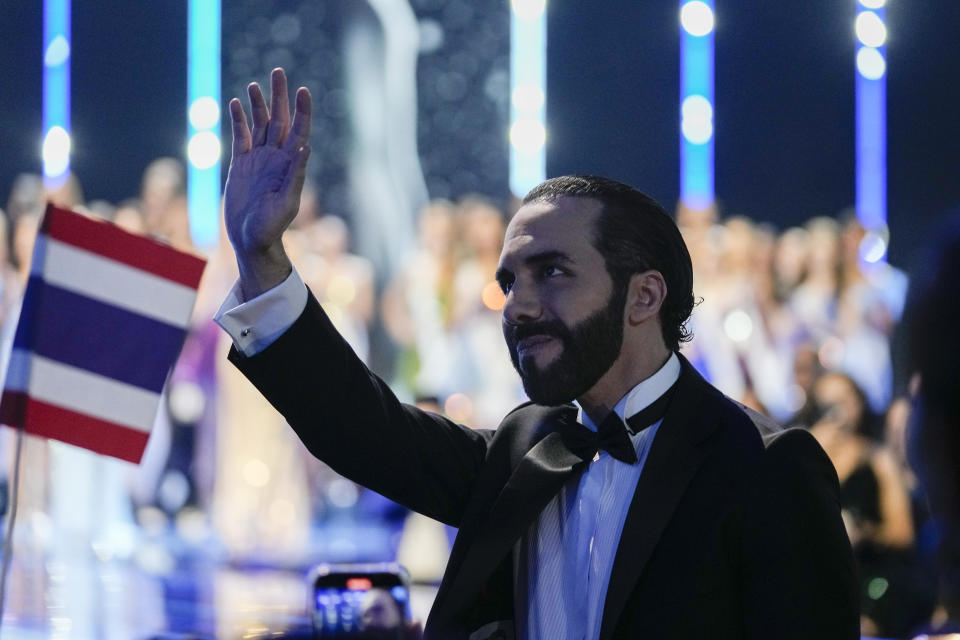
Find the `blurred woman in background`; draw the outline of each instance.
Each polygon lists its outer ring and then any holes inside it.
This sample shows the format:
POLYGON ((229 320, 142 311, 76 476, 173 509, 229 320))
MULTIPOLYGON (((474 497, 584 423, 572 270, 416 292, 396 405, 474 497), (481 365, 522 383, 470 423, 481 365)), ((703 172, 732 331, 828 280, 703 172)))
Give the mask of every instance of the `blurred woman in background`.
POLYGON ((840 497, 842 514, 860 571, 861 597, 861 630, 863 634, 903 637, 929 614, 929 594, 918 588, 913 577, 914 526, 909 495, 902 469, 890 448, 878 439, 879 420, 870 410, 864 393, 848 375, 829 371, 817 380, 813 388, 813 398, 820 417, 810 429, 834 464, 840 483, 840 497))

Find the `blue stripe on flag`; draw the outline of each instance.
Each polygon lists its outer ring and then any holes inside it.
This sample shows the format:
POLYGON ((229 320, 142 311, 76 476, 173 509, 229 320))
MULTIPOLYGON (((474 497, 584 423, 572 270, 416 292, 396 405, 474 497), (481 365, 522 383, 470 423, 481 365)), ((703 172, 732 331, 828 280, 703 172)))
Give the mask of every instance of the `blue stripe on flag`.
POLYGON ((30 277, 13 347, 32 351, 41 356, 158 393, 162 390, 171 362, 175 361, 183 344, 185 330, 115 307, 49 284, 37 277, 30 277))

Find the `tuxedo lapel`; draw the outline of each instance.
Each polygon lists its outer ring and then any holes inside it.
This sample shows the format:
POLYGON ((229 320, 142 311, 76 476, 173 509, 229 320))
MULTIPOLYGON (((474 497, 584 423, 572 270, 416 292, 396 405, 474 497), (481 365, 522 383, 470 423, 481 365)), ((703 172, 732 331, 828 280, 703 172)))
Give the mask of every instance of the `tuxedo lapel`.
MULTIPOLYGON (((552 431, 537 443, 521 460, 500 493, 465 554, 449 591, 445 607, 450 611, 457 611, 469 603, 504 559, 516 541, 573 474, 582 471, 585 466, 580 458, 569 451, 563 443, 559 433, 552 431)), ((564 420, 576 419, 573 410, 561 414, 555 419, 564 420)))
POLYGON ((682 370, 677 389, 660 426, 638 482, 622 532, 610 578, 601 626, 600 639, 612 638, 616 623, 632 591, 681 498, 703 459, 704 453, 695 446, 714 429, 713 421, 704 419, 699 409, 709 386, 681 355, 682 370))

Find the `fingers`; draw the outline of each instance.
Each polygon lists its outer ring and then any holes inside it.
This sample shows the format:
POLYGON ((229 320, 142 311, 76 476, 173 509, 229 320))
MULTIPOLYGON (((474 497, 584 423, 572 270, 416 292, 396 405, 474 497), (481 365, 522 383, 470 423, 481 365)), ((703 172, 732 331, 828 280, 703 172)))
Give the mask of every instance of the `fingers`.
POLYGON ((270 121, 267 130, 266 144, 277 146, 283 145, 290 127, 289 99, 287 92, 287 81, 283 69, 275 68, 271 75, 271 90, 270 121))
POLYGON ((232 153, 233 157, 248 152, 251 148, 251 135, 242 106, 239 100, 235 98, 230 101, 229 106, 232 125, 232 153))
POLYGON ((307 160, 311 150, 309 146, 305 145, 297 149, 295 157, 291 160, 291 164, 280 190, 285 200, 289 198, 292 193, 298 202, 305 180, 307 160))
POLYGON ((293 123, 288 137, 286 141, 285 146, 288 151, 296 150, 306 145, 309 138, 311 126, 312 100, 309 90, 304 87, 300 87, 297 92, 295 99, 295 111, 293 119, 293 123))
POLYGON ((269 115, 266 103, 261 90, 259 84, 255 83, 248 84, 248 95, 250 103, 253 126, 251 140, 251 146, 259 146, 263 145, 266 139, 267 129, 269 122, 269 115))
POLYGON ((242 109, 238 104, 239 114, 234 113, 234 106, 231 102, 231 111, 234 121, 234 140, 240 140, 239 135, 248 132, 249 142, 240 147, 235 147, 234 154, 246 152, 252 147, 267 144, 273 146, 285 146, 287 151, 293 152, 305 145, 309 137, 312 105, 309 91, 302 87, 296 93, 296 112, 294 116, 292 129, 286 76, 282 68, 275 68, 271 74, 271 92, 269 109, 259 84, 251 83, 248 88, 253 126, 252 131, 248 131, 242 109), (238 115, 243 124, 243 129, 238 129, 238 115))

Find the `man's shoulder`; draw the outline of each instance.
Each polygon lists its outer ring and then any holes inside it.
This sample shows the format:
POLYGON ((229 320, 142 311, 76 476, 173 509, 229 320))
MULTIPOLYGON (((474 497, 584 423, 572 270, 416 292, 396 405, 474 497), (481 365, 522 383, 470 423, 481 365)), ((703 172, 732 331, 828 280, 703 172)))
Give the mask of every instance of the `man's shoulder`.
POLYGON ((819 444, 807 429, 799 428, 784 428, 772 418, 720 393, 706 408, 714 414, 721 425, 718 431, 724 435, 726 455, 739 462, 742 472, 761 493, 771 491, 782 496, 795 492, 807 492, 815 484, 825 491, 835 490, 837 485, 836 473, 830 460, 819 444))
POLYGON ((778 432, 783 429, 772 419, 729 397, 703 380, 700 391, 701 399, 698 408, 698 421, 702 422, 702 432, 711 434, 708 440, 723 448, 732 448, 744 454, 761 451, 763 447, 762 441, 768 434, 778 432))
POLYGON ((494 433, 490 445, 488 457, 497 456, 499 452, 506 452, 514 465, 515 463, 541 440, 557 429, 560 421, 576 420, 577 410, 573 404, 550 406, 539 405, 529 401, 519 405, 507 413, 494 433))
POLYGON ((496 436, 501 439, 525 438, 532 439, 534 443, 555 430, 559 422, 565 420, 576 420, 577 408, 571 404, 552 406, 541 405, 528 401, 517 406, 505 415, 496 431, 496 436))
POLYGON ((765 458, 769 461, 787 462, 796 458, 809 460, 814 459, 820 462, 826 459, 826 455, 816 440, 808 430, 799 427, 785 428, 771 417, 726 396, 722 400, 730 407, 732 411, 740 414, 748 421, 760 436, 765 450, 765 458))
POLYGON ((714 436, 721 435, 723 440, 730 438, 741 442, 748 441, 758 445, 760 440, 772 434, 781 432, 783 428, 773 419, 729 397, 704 378, 687 359, 680 355, 681 369, 680 386, 674 400, 687 405, 682 411, 691 417, 696 416, 696 421, 700 423, 698 430, 701 438, 709 434, 714 436))
POLYGON ((827 458, 816 439, 804 428, 785 428, 771 417, 720 393, 706 409, 720 421, 728 435, 748 439, 755 442, 759 436, 764 453, 765 464, 813 464, 818 466, 827 458))
POLYGON ((726 398, 730 403, 747 417, 756 429, 766 444, 768 439, 784 432, 783 426, 776 422, 773 418, 731 398, 726 398))

